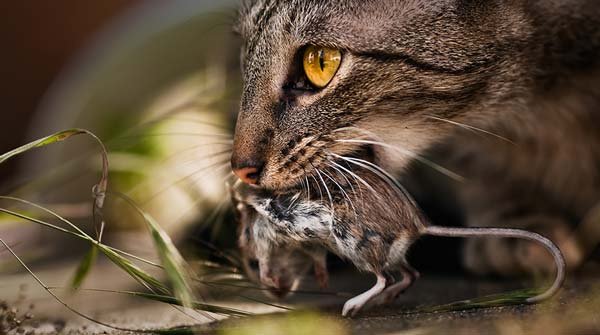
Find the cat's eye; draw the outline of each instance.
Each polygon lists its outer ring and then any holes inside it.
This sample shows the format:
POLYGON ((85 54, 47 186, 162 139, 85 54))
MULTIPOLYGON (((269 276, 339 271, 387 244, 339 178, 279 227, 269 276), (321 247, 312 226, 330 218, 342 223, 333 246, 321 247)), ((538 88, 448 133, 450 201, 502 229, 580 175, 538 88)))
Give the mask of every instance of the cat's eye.
POLYGON ((306 76, 312 85, 318 88, 322 88, 328 85, 334 77, 339 68, 343 56, 339 50, 331 48, 314 46, 308 46, 305 50, 303 56, 303 68, 306 76))

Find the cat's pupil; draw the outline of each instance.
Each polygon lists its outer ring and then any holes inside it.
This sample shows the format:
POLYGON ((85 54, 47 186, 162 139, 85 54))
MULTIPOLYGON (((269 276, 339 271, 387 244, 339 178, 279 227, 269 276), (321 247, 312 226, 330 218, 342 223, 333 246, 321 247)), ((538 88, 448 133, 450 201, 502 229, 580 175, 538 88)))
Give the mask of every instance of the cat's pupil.
POLYGON ((319 51, 319 63, 321 71, 324 71, 325 66, 324 61, 324 51, 325 50, 321 49, 319 51))

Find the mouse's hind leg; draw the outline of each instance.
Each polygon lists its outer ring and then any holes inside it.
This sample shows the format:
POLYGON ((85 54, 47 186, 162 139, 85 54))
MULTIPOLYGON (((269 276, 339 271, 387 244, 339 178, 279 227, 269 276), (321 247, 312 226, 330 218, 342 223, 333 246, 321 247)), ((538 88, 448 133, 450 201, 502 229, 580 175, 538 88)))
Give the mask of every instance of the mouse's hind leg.
POLYGON ((385 290, 387 281, 386 277, 382 274, 376 274, 377 278, 377 282, 372 288, 361 294, 347 301, 344 305, 342 313, 343 316, 354 316, 372 299, 378 295, 385 290))
POLYGON ((398 298, 398 296, 411 286, 420 276, 419 272, 411 266, 404 260, 399 264, 399 271, 402 276, 402 280, 387 287, 373 300, 373 304, 376 305, 388 304, 392 302, 398 298))
POLYGON ((329 280, 329 276, 326 263, 326 255, 324 252, 323 254, 313 257, 314 263, 314 273, 320 288, 324 289, 328 288, 329 280))

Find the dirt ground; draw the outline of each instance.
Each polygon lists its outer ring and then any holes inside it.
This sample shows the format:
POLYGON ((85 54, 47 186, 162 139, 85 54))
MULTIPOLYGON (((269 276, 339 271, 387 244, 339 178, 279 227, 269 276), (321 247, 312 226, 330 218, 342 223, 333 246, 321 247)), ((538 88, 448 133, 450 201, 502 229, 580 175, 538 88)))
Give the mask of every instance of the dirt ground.
MULTIPOLYGON (((523 305, 434 313, 414 312, 416 307, 436 305, 532 285, 533 283, 438 275, 423 273, 423 277, 393 305, 369 310, 352 319, 339 317, 343 302, 350 296, 361 292, 372 284, 372 278, 343 272, 332 275, 331 286, 338 294, 315 294, 316 288, 305 287, 311 294, 298 294, 286 301, 273 303, 294 311, 251 301, 255 299, 267 300, 262 293, 249 290, 236 292, 245 298, 233 298, 232 294, 221 296, 205 296, 217 303, 261 315, 253 317, 214 321, 195 313, 183 312, 172 307, 104 292, 80 292, 76 294, 63 290, 56 291, 66 302, 85 314, 108 323, 126 328, 151 329, 203 323, 199 329, 202 333, 219 334, 250 334, 259 332, 256 325, 260 320, 277 324, 282 319, 293 327, 314 323, 317 331, 312 334, 332 334, 328 327, 337 329, 334 334, 533 334, 600 334, 600 292, 596 276, 578 276, 569 280, 559 296, 546 303, 531 306, 523 305), (293 318, 311 309, 310 317, 293 318)), ((0 319, 0 334, 117 334, 128 333, 101 326, 77 316, 55 301, 25 273, 3 275, 0 284, 0 319)), ((129 279, 109 264, 98 264, 84 287, 119 289, 132 288, 129 279), (109 277, 110 285, 106 284, 109 277)), ((72 263, 37 269, 36 273, 50 286, 64 285, 72 273, 72 263)), ((275 327, 273 334, 288 332, 285 323, 275 327)))

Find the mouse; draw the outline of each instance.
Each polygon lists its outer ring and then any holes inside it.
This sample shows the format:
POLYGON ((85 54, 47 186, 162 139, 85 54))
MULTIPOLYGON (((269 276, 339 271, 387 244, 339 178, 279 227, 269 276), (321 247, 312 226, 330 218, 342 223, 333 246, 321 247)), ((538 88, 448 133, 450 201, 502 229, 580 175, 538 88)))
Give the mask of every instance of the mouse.
POLYGON ((313 263, 322 280, 327 277, 325 254, 329 251, 351 262, 359 271, 373 274, 377 281, 372 288, 346 301, 342 309, 342 316, 354 316, 366 306, 375 306, 392 302, 421 276, 406 260, 406 254, 412 244, 423 235, 470 238, 493 237, 525 239, 540 244, 554 257, 556 272, 553 284, 541 294, 528 298, 525 302, 534 303, 548 299, 558 291, 564 282, 566 268, 563 256, 554 243, 542 235, 521 229, 503 228, 445 227, 431 225, 418 206, 398 181, 374 165, 353 172, 353 177, 358 181, 351 191, 345 191, 350 185, 340 184, 338 188, 323 182, 320 189, 313 187, 312 192, 274 193, 240 183, 233 191, 237 210, 240 214, 239 244, 246 258, 258 260, 259 280, 278 297, 282 297, 297 286, 299 278, 307 272, 306 264, 313 263))
MULTIPOLYGON (((327 250, 319 244, 308 241, 299 241, 288 243, 274 235, 264 236, 267 232, 261 227, 276 227, 267 216, 260 215, 241 194, 238 189, 230 187, 230 193, 237 224, 237 242, 241 255, 241 261, 243 269, 249 280, 263 285, 271 297, 280 299, 286 297, 296 289, 312 267, 315 278, 320 288, 325 290, 329 285, 329 276, 326 262, 327 250)), ((294 202, 297 198, 289 196, 288 201, 294 202)))
POLYGON ((547 299, 555 294, 564 283, 566 267, 563 256, 554 243, 542 235, 525 230, 508 228, 445 227, 431 225, 416 203, 397 180, 376 165, 365 161, 363 168, 352 172, 352 177, 357 181, 353 187, 341 181, 330 184, 325 181, 305 192, 277 193, 243 184, 234 191, 241 222, 240 245, 247 256, 258 261, 260 280, 265 286, 270 287, 281 296, 292 288, 304 269, 287 266, 294 257, 307 257, 320 267, 325 267, 323 254, 327 250, 352 263, 359 271, 373 274, 376 279, 375 285, 368 290, 346 301, 342 309, 342 315, 352 317, 366 307, 387 304, 393 301, 419 278, 420 274, 407 261, 406 254, 412 244, 423 235, 470 238, 485 237, 496 237, 525 239, 540 244, 551 254, 555 262, 556 274, 552 285, 542 293, 527 299, 526 303, 536 303, 547 299), (302 252, 309 246, 321 256, 316 257, 302 252))

